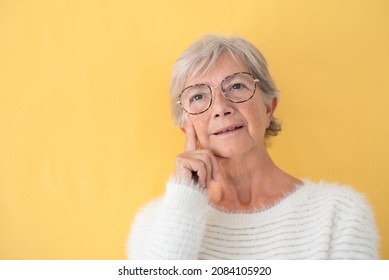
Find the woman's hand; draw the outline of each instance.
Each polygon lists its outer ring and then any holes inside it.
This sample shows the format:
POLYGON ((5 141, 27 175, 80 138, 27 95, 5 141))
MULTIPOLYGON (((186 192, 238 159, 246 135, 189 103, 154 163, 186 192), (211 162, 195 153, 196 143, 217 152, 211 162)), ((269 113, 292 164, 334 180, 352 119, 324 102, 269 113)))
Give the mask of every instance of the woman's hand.
POLYGON ((183 179, 189 181, 193 180, 194 182, 199 184, 202 187, 207 188, 211 185, 211 180, 217 181, 219 178, 217 161, 215 155, 208 149, 197 149, 197 136, 190 118, 186 116, 185 126, 186 138, 186 152, 181 154, 177 156, 176 160, 174 176, 177 178, 183 179))

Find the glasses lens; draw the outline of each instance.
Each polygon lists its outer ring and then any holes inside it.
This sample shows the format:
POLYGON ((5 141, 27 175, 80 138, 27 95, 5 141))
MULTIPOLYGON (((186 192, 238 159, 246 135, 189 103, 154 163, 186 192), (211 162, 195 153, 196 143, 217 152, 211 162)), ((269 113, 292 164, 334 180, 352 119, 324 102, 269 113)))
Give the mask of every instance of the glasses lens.
POLYGON ((197 114, 201 113, 205 111, 210 107, 212 100, 212 95, 211 90, 208 85, 202 84, 197 84, 199 85, 194 85, 187 88, 182 92, 180 99, 181 103, 183 107, 188 113, 193 114, 197 114))
POLYGON ((253 95, 255 91, 255 83, 254 78, 251 74, 245 73, 238 73, 232 75, 228 77, 223 81, 221 86, 226 97, 231 101, 237 103, 243 102, 249 100, 253 95))

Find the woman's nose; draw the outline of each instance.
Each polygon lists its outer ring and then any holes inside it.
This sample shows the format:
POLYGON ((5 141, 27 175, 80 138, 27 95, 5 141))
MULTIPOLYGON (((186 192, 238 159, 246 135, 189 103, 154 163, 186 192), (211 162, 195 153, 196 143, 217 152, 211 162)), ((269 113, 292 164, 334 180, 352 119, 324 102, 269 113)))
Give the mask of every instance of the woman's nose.
POLYGON ((228 100, 224 95, 221 87, 218 87, 212 90, 214 94, 213 98, 212 115, 215 117, 225 116, 233 113, 234 109, 233 107, 233 103, 228 100))

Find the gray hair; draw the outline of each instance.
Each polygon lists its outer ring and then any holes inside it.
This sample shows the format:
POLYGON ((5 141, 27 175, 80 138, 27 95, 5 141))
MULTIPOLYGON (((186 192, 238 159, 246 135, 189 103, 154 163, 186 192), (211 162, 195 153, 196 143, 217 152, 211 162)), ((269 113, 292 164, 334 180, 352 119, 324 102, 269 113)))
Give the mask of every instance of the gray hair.
MULTIPOLYGON (((193 43, 183 52, 174 65, 170 83, 170 95, 173 119, 178 126, 182 127, 184 123, 183 111, 181 107, 177 102, 187 80, 202 71, 206 73, 214 65, 221 54, 228 53, 231 57, 237 61, 243 61, 247 66, 249 70, 259 82, 259 87, 263 96, 265 103, 270 103, 273 98, 279 98, 279 92, 268 70, 266 60, 260 52, 255 46, 245 39, 240 37, 233 37, 229 38, 218 35, 206 35, 193 43)), ((266 130, 265 138, 277 135, 281 130, 281 126, 277 119, 273 117, 269 126, 266 130)))

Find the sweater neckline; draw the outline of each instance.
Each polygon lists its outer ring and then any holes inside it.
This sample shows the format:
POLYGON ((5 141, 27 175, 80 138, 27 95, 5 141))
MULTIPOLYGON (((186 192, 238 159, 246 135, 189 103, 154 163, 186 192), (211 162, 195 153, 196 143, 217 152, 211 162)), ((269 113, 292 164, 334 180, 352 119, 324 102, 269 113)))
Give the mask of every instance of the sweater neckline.
POLYGON ((220 219, 224 218, 229 219, 233 218, 237 220, 253 217, 258 218, 256 217, 261 216, 264 218, 267 216, 273 216, 279 212, 284 212, 289 209, 293 204, 298 203, 304 203, 305 191, 311 184, 310 180, 303 179, 302 184, 296 185, 295 189, 285 194, 282 198, 272 205, 268 207, 264 208, 257 209, 250 211, 238 211, 234 212, 214 207, 211 205, 207 205, 209 214, 220 219))

